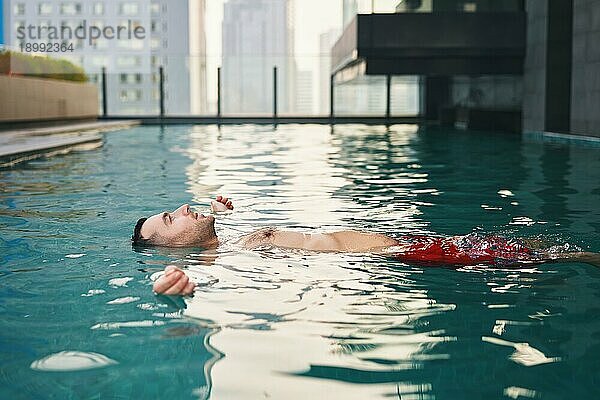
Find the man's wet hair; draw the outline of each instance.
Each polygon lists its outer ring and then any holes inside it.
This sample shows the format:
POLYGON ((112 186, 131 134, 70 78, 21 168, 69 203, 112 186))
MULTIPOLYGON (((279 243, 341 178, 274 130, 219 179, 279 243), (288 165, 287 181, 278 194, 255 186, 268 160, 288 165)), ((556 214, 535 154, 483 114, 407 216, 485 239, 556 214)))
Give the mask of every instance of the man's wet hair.
POLYGON ((148 218, 140 218, 137 222, 135 226, 131 240, 133 245, 145 245, 149 244, 149 239, 143 238, 141 235, 141 230, 142 226, 144 223, 148 218))

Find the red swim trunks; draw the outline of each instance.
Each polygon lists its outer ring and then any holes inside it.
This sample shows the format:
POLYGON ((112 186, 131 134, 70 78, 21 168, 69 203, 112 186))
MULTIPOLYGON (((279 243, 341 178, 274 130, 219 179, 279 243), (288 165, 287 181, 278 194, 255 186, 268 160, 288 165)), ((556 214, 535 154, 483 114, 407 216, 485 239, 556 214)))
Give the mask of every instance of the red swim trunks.
POLYGON ((394 255, 403 262, 425 265, 456 265, 495 264, 506 265, 522 263, 534 263, 542 261, 536 253, 518 240, 505 238, 492 235, 471 234, 464 236, 445 237, 415 236, 403 236, 397 239, 402 250, 394 255))

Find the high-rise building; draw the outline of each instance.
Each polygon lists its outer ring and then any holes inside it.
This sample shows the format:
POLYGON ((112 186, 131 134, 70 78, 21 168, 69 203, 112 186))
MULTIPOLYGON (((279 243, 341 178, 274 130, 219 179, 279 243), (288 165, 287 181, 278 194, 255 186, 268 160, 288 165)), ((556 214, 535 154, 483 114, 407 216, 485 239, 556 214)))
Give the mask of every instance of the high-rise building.
POLYGON ((0 45, 1 47, 4 43, 4 15, 3 10, 4 12, 4 7, 3 0, 0 0, 0 45))
POLYGON ((293 4, 291 0, 229 0, 224 6, 224 15, 222 29, 222 96, 223 112, 231 114, 267 114, 273 112, 273 67, 277 67, 277 87, 278 112, 288 113, 295 111, 295 71, 293 25, 293 4))
POLYGON ((54 41, 60 43, 73 44, 73 51, 54 53, 57 57, 62 57, 82 66, 93 82, 100 82, 101 71, 104 66, 108 74, 107 85, 107 103, 109 115, 156 114, 159 107, 159 66, 163 66, 165 79, 165 112, 172 114, 201 114, 206 112, 205 34, 204 30, 205 0, 131 0, 118 2, 106 0, 90 1, 41 0, 4 0, 6 44, 18 50, 22 44, 49 42, 47 27, 70 28, 74 31, 81 26, 101 28, 128 26, 144 29, 143 39, 127 37, 117 38, 80 39, 75 37, 54 41), (19 29, 33 27, 33 36, 19 37, 19 29))
MULTIPOLYGON (((385 75, 361 75, 348 81, 336 83, 335 96, 335 113, 339 115, 352 115, 381 116, 385 115, 387 104, 387 84, 385 75)), ((392 115, 416 115, 419 111, 419 81, 414 75, 404 77, 392 77, 390 88, 390 111, 392 115)), ((396 10, 397 2, 390 0, 375 2, 360 0, 343 0, 343 10, 344 28, 359 13, 381 12, 385 13, 396 10)), ((331 45, 331 48, 339 38, 338 36, 331 45)), ((412 0, 400 4, 408 3, 413 4, 412 0)), ((320 79, 324 79, 322 71, 320 79)), ((320 110, 324 110, 322 104, 320 110)), ((327 38, 322 36, 322 40, 327 38)))
POLYGON ((313 71, 297 71, 296 98, 296 107, 295 112, 301 115, 306 116, 314 114, 313 105, 313 71))
POLYGON ((319 104, 318 109, 320 114, 329 114, 330 110, 330 89, 331 67, 331 50, 341 33, 340 29, 331 29, 319 36, 319 82, 319 104))
POLYGON ((343 0, 342 6, 343 8, 343 23, 342 25, 344 29, 350 21, 355 17, 358 12, 358 4, 357 0, 343 0))

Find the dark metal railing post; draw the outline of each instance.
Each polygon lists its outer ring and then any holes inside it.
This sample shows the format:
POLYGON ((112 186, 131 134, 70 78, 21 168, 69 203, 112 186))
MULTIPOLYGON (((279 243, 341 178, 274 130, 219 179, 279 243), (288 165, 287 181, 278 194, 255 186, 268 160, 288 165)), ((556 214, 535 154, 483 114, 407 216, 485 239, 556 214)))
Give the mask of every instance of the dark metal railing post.
POLYGON ((388 74, 386 77, 386 113, 385 117, 389 120, 391 115, 391 75, 388 74))
POLYGON ((335 73, 332 73, 330 77, 330 122, 333 122, 334 116, 334 85, 335 73))
POLYGON ((160 118, 164 117, 165 113, 164 94, 164 70, 163 66, 159 66, 159 89, 160 111, 160 118))
POLYGON ((221 67, 218 67, 217 70, 217 118, 221 119, 221 112, 222 114, 221 107, 221 67))
POLYGON ((277 107, 278 106, 277 101, 277 68, 275 65, 273 68, 273 118, 276 119, 277 117, 278 112, 277 107))
POLYGON ((107 117, 108 116, 107 107, 107 78, 106 67, 102 67, 102 73, 101 71, 102 77, 102 105, 103 117, 107 117))

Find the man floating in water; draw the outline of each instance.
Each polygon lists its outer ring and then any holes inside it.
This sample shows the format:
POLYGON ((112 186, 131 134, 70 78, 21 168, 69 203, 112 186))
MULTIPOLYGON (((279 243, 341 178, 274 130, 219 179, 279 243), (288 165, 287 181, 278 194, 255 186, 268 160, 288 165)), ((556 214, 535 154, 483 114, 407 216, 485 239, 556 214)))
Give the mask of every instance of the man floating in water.
MULTIPOLYGON (((554 262, 582 262, 600 266, 600 254, 585 252, 554 252, 549 249, 537 249, 522 240, 509 239, 493 235, 472 234, 463 236, 442 237, 418 235, 410 235, 393 238, 387 235, 349 230, 327 233, 305 233, 281 230, 273 228, 264 228, 242 237, 237 242, 242 248, 249 249, 268 247, 324 252, 369 253, 388 255, 406 263, 431 266, 499 265, 505 266, 554 262)), ((192 247, 215 248, 220 244, 215 229, 215 218, 211 215, 206 216, 193 211, 185 204, 172 212, 165 212, 137 220, 132 239, 133 244, 172 247, 192 247)), ((173 266, 167 266, 163 275, 154 284, 153 288, 156 293, 170 295, 187 295, 193 292, 194 286, 184 272, 173 266)), ((212 212, 220 212, 234 209, 232 203, 228 198, 217 196, 216 200, 211 202, 212 212)))

